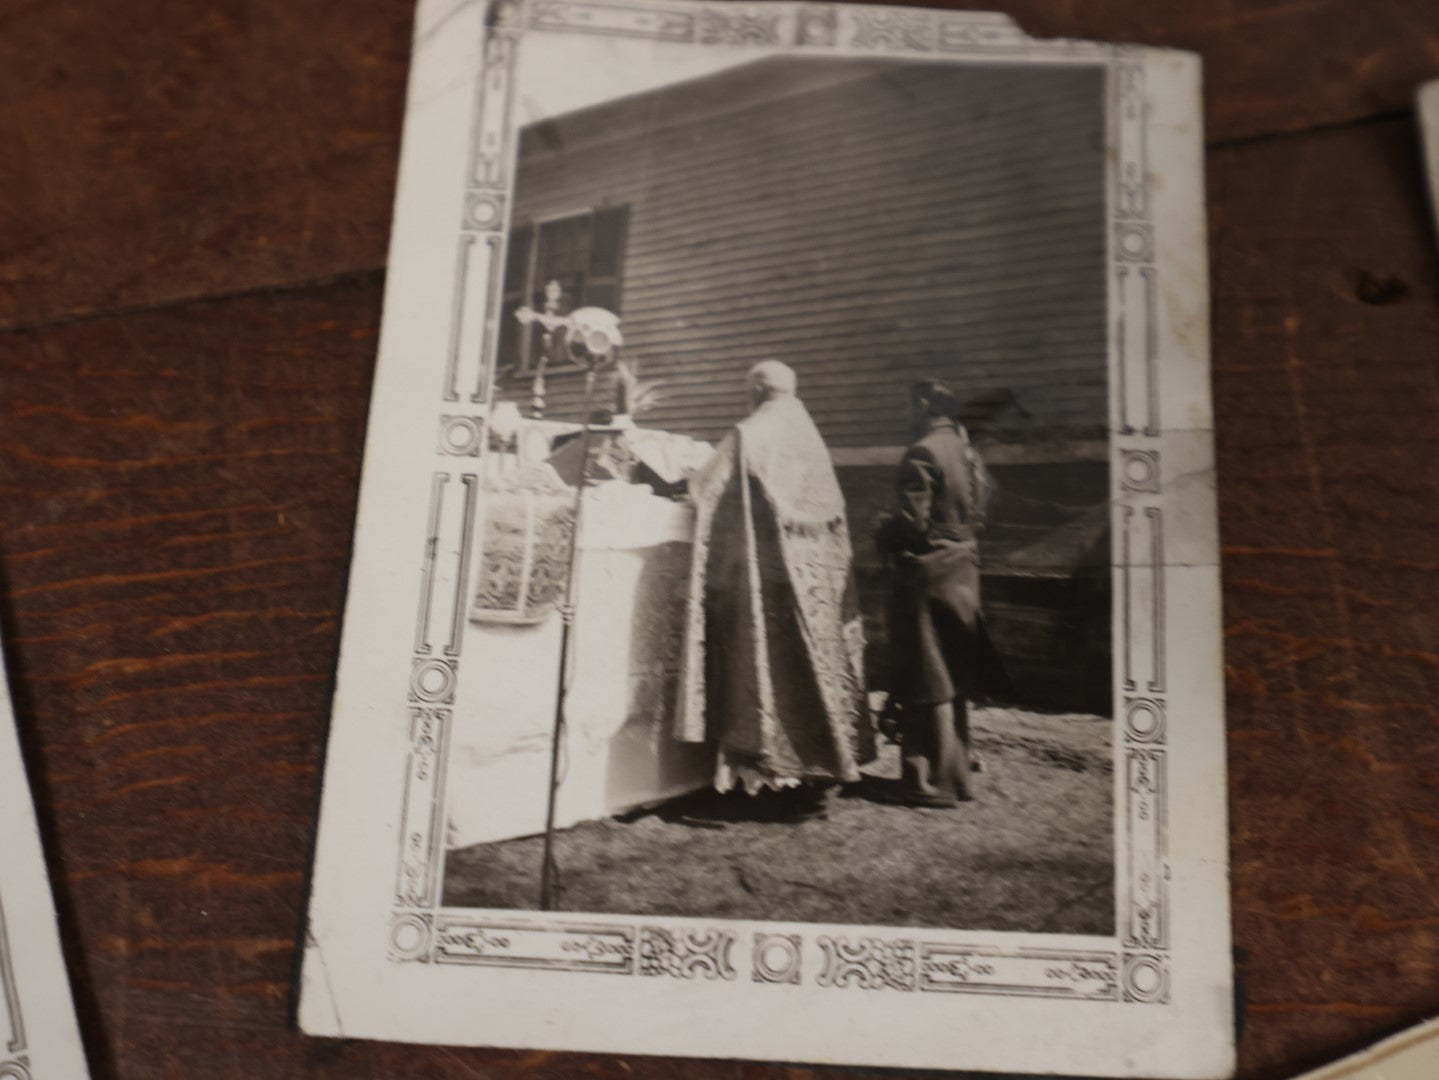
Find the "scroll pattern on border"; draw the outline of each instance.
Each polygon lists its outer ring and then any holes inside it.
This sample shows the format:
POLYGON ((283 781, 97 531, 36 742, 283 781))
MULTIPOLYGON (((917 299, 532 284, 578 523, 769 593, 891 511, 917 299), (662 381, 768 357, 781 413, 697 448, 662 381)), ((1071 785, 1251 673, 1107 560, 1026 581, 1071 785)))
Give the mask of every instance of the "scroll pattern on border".
POLYGON ((645 926, 639 931, 639 974, 648 976, 665 975, 687 979, 699 976, 708 979, 733 980, 736 973, 729 957, 737 935, 733 930, 721 928, 692 929, 645 926))
POLYGON ((904 991, 913 991, 916 987, 916 946, 913 940, 894 940, 877 937, 867 937, 852 941, 847 938, 824 935, 817 939, 824 956, 823 967, 816 981, 820 986, 841 988, 853 986, 865 989, 889 988, 904 991))

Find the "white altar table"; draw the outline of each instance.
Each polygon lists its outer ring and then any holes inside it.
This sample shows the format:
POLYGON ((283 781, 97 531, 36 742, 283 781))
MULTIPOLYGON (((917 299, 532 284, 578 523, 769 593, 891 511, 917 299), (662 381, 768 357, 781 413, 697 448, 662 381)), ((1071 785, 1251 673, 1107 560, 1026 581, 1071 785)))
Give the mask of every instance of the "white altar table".
MULTIPOLYGON (((580 538, 572 684, 568 705, 568 731, 562 749, 557 826, 609 817, 703 787, 713 778, 713 752, 709 747, 678 743, 670 736, 693 526, 691 507, 654 496, 647 487, 615 481, 588 488, 580 538)), ((465 645, 466 689, 456 709, 447 777, 449 848, 540 833, 544 827, 561 633, 561 615, 553 610, 531 625, 470 620, 465 645)))

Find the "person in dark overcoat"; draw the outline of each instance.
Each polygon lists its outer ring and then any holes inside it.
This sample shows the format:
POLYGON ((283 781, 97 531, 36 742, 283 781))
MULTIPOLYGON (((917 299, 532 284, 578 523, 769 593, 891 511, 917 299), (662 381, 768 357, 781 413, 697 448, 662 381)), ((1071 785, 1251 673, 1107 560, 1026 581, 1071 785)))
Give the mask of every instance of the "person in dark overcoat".
POLYGON ((986 471, 955 416, 960 411, 953 393, 938 380, 925 380, 910 387, 910 402, 916 437, 899 466, 896 511, 881 521, 875 540, 891 562, 892 586, 888 613, 891 705, 898 708, 903 772, 897 798, 908 804, 944 808, 972 798, 968 699, 1004 687, 1004 673, 986 630, 981 606, 979 537, 991 486, 986 471))

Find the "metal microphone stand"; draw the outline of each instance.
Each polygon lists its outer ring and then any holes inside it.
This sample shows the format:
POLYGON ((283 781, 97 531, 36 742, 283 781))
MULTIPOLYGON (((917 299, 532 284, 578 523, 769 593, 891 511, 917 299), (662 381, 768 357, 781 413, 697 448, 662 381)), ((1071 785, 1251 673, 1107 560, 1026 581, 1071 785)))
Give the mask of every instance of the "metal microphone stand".
POLYGON ((572 526, 567 559, 568 572, 564 601, 561 610, 562 623, 556 706, 553 728, 539 905, 540 910, 553 910, 558 871, 553 855, 554 827, 560 776, 561 749, 567 727, 566 708, 568 693, 577 583, 578 542, 582 523, 585 483, 588 471, 591 428, 590 419, 596 371, 603 357, 588 353, 580 448, 580 465, 573 505, 572 526))

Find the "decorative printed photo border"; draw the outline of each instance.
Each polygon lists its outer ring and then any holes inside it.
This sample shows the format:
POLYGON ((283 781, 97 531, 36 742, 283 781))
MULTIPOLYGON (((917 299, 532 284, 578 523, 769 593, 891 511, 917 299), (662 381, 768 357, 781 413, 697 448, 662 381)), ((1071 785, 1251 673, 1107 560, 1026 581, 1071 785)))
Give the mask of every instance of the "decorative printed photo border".
POLYGON ((5 855, 0 871, 0 1080, 81 1080, 86 1074, 86 1063, 76 1023, 54 913, 53 901, 5 673, 0 666, 0 849, 5 855))
POLYGON ((0 1029, 4 1037, 0 1042, 0 1080, 32 1080, 28 1060, 25 1056, 27 1049, 27 1040, 20 1004, 16 974, 9 941, 3 903, 0 901, 0 1005, 4 1006, 0 1014, 4 1018, 6 1026, 0 1029))
POLYGON ((819 4, 796 7, 707 3, 632 4, 579 0, 503 1, 492 6, 484 37, 463 215, 458 224, 448 354, 435 394, 434 456, 409 684, 396 696, 396 715, 410 730, 389 954, 394 963, 536 969, 613 975, 866 989, 1163 1005, 1170 1000, 1166 729, 1165 547, 1159 450, 1161 436, 1156 257, 1147 150, 1144 49, 1064 40, 1031 40, 1004 16, 819 4), (1117 934, 1080 951, 927 941, 922 931, 876 927, 862 933, 746 933, 733 925, 516 912, 492 919, 441 907, 447 748, 461 663, 487 405, 495 372, 500 287, 518 137, 513 98, 521 39, 555 32, 645 39, 678 44, 752 46, 804 55, 866 55, 996 62, 1019 60, 1104 65, 1108 71, 1109 205, 1111 455, 1115 574, 1117 934), (435 596, 440 579, 453 585, 453 595, 435 596))

